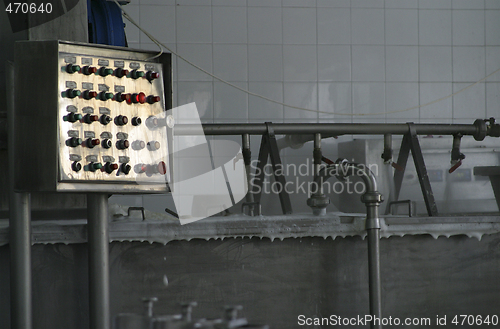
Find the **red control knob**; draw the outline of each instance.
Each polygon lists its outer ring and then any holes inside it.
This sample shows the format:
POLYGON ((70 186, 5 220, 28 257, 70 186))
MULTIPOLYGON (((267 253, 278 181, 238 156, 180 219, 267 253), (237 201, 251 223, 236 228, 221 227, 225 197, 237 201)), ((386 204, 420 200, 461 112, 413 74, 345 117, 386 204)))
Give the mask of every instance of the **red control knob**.
POLYGON ((97 92, 95 91, 85 90, 82 94, 82 96, 84 99, 89 100, 96 97, 97 96, 97 92))
POLYGON ((143 104, 145 103, 147 98, 145 94, 142 92, 141 91, 138 95, 138 99, 139 103, 143 104))
POLYGON ((158 173, 160 173, 162 175, 166 174, 167 170, 167 166, 166 166, 165 162, 162 161, 158 163, 157 167, 158 173))
POLYGON ((95 74, 97 72, 97 68, 95 67, 88 66, 84 66, 81 70, 81 71, 84 75, 88 75, 95 74))
POLYGON ((148 71, 146 74, 146 78, 150 81, 151 81, 155 79, 159 78, 159 73, 152 71, 148 71))
POLYGON ((119 93, 118 93, 114 96, 113 100, 120 102, 122 102, 126 100, 127 100, 127 94, 119 93))
POLYGON ((83 122, 88 124, 92 124, 91 123, 99 120, 99 117, 96 115, 86 114, 82 119, 83 122))
POLYGON ((113 171, 118 169, 118 164, 114 163, 106 162, 102 169, 100 170, 109 174, 111 174, 113 171))
POLYGON ((150 95, 147 97, 147 101, 149 104, 153 104, 160 101, 160 97, 158 96, 150 95))
POLYGON ((87 138, 89 139, 85 140, 85 146, 89 148, 93 148, 98 145, 100 144, 100 140, 98 139, 87 138))
POLYGON ((129 71, 125 69, 121 68, 117 68, 114 73, 115 76, 119 78, 121 78, 128 75, 129 73, 129 71))

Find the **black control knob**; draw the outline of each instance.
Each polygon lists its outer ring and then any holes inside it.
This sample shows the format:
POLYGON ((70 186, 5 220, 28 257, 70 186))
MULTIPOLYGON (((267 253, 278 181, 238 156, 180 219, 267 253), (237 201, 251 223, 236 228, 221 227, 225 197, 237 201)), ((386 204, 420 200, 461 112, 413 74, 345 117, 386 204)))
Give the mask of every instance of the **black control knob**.
POLYGON ((111 99, 115 96, 112 93, 103 91, 101 92, 100 92, 97 98, 103 101, 106 101, 111 99))
POLYGON ((103 164, 99 163, 92 162, 90 163, 84 167, 84 170, 87 171, 96 172, 94 171, 101 169, 103 164))
POLYGON ((104 125, 106 125, 112 121, 112 118, 110 116, 103 114, 99 119, 100 123, 104 125))
POLYGON ((82 144, 82 139, 75 137, 71 137, 70 139, 66 140, 66 145, 70 147, 76 147, 82 144))
POLYGON ((128 175, 129 174, 131 170, 131 166, 127 164, 126 165, 125 163, 120 166, 121 173, 122 172, 126 175, 128 175))
POLYGON ((80 114, 74 113, 72 112, 63 117, 63 121, 65 121, 73 123, 82 119, 82 115, 80 114))
POLYGON ((139 126, 142 122, 141 118, 139 117, 136 117, 132 118, 131 122, 133 126, 139 126))
POLYGON ((104 139, 103 141, 102 139, 101 145, 103 148, 108 149, 112 147, 112 143, 110 139, 104 139))
POLYGON ((121 150, 124 150, 128 148, 129 146, 129 141, 127 140, 120 140, 116 142, 116 147, 121 150))
POLYGON ((121 126, 126 125, 128 122, 128 118, 126 116, 120 115, 116 117, 115 117, 114 121, 116 125, 121 126))
POLYGON ((143 77, 144 77, 145 73, 143 71, 139 71, 136 69, 135 69, 130 72, 130 74, 131 78, 136 79, 143 77))
POLYGON ((76 162, 76 161, 72 163, 71 167, 73 171, 78 172, 82 169, 82 165, 78 162, 76 162))
POLYGON ((72 74, 76 72, 79 72, 80 71, 80 67, 79 65, 69 64, 66 67, 66 72, 72 74))
POLYGON ((81 95, 81 90, 71 89, 72 88, 68 89, 64 92, 63 93, 65 97, 72 99, 81 95))
POLYGON ((112 74, 113 73, 113 69, 104 67, 101 67, 99 70, 99 75, 105 77, 112 74))

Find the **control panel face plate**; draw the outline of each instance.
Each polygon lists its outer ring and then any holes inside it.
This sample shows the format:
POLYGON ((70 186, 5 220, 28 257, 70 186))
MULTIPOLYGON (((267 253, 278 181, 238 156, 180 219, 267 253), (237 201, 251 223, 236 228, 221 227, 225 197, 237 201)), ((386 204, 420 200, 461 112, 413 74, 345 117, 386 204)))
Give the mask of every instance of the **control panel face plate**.
POLYGON ((59 137, 59 176, 60 182, 76 183, 81 182, 109 183, 160 184, 170 181, 165 104, 164 99, 162 68, 160 63, 65 52, 59 52, 58 92, 59 102, 58 115, 59 137))

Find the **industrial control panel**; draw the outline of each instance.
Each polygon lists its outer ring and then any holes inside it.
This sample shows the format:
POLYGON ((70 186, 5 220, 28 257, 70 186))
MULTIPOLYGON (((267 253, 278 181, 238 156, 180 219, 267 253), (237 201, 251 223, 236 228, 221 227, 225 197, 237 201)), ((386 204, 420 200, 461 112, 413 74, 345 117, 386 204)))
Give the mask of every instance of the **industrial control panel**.
POLYGON ((16 43, 14 112, 15 146, 13 153, 20 167, 16 167, 15 189, 25 191, 107 191, 115 193, 142 192, 169 192, 173 162, 171 156, 173 119, 167 110, 171 108, 171 62, 170 53, 153 60, 154 52, 131 50, 124 48, 54 41, 26 41, 16 43))

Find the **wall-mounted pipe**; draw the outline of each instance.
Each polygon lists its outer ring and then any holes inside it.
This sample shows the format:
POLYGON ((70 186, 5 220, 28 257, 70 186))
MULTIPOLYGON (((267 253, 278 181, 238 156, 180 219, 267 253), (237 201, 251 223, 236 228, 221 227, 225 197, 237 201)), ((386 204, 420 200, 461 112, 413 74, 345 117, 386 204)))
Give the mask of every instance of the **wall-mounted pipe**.
MULTIPOLYGON (((343 123, 275 123, 273 127, 275 135, 291 135, 295 134, 304 135, 313 135, 319 133, 323 135, 338 136, 347 134, 362 135, 383 135, 387 134, 398 135, 403 135, 409 132, 408 124, 377 124, 361 123, 357 124, 343 123)), ((459 134, 472 136, 477 140, 482 140, 487 136, 496 137, 500 137, 500 125, 496 124, 488 124, 484 119, 478 119, 472 124, 413 124, 416 134, 421 135, 450 135, 459 134)), ((266 124, 252 123, 244 123, 240 124, 203 124, 203 133, 206 135, 239 135, 243 134, 260 135, 267 133, 267 128, 266 124)), ((198 125, 184 124, 180 124, 175 127, 175 135, 199 135, 201 132, 198 125)))
MULTIPOLYGON (((314 183, 320 186, 330 177, 334 176, 341 180, 348 176, 359 176, 363 181, 366 188, 361 200, 365 205, 367 210, 367 214, 365 226, 367 231, 368 254, 369 268, 369 287, 370 315, 375 318, 381 319, 382 312, 381 309, 381 286, 380 263, 380 248, 379 244, 380 236, 380 230, 379 205, 383 200, 382 196, 377 190, 377 183, 374 175, 366 166, 358 164, 350 163, 344 159, 339 159, 334 163, 322 168, 314 179, 314 183)), ((313 200, 319 196, 313 196, 308 200, 308 204, 313 209, 313 213, 318 213, 317 207, 312 206, 313 200)), ((377 329, 383 328, 380 323, 371 322, 371 329, 377 329)), ((326 204, 324 207, 326 212, 326 204)))

